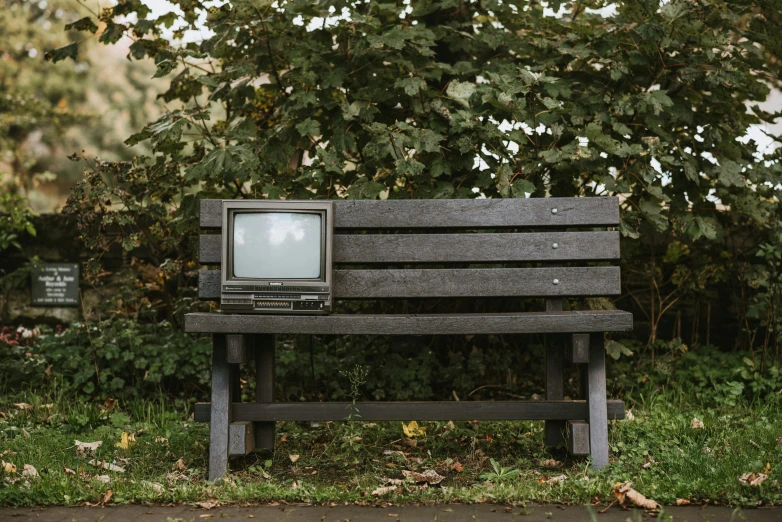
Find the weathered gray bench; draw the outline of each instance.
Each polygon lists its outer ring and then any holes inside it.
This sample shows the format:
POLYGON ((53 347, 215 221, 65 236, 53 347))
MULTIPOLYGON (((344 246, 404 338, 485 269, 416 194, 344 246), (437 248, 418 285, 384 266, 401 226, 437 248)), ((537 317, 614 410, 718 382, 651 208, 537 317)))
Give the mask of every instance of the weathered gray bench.
MULTIPOLYGON (((564 444, 573 455, 591 454, 595 469, 608 464, 608 420, 624 418, 624 403, 606 400, 604 332, 632 330, 632 314, 615 310, 564 311, 564 297, 619 295, 621 274, 617 266, 584 266, 586 261, 609 261, 619 259, 619 233, 600 229, 620 224, 617 198, 552 198, 540 199, 335 201, 334 290, 335 299, 443 298, 454 297, 545 297, 545 311, 521 313, 402 315, 331 314, 326 316, 246 315, 219 313, 192 313, 185 316, 186 332, 213 334, 212 400, 196 407, 195 420, 210 422, 209 480, 218 480, 227 473, 229 454, 246 454, 256 448, 274 448, 276 421, 321 421, 345 419, 347 403, 275 403, 274 398, 275 334, 375 334, 379 335, 546 334, 546 401, 359 402, 362 421, 427 420, 545 420, 545 442, 549 447, 564 444), (254 359, 257 384, 255 403, 240 403, 238 365, 254 359), (564 361, 581 365, 581 400, 563 400, 564 361), (464 264, 546 263, 550 266, 531 268, 365 268, 378 264, 405 266, 464 264), (536 229, 521 234, 517 229, 536 229)), ((200 262, 205 265, 220 265, 221 202, 217 200, 202 200, 200 224, 208 233, 200 236, 200 262)), ((220 270, 206 270, 199 272, 199 298, 220 299, 220 270)))

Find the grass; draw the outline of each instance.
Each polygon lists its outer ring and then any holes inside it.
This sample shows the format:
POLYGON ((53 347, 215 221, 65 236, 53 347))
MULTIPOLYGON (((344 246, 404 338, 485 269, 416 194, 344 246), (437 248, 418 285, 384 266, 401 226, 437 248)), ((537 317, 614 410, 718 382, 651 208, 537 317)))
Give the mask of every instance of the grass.
POLYGON ((612 465, 596 473, 585 459, 567 459, 564 454, 543 449, 541 422, 422 422, 426 435, 404 439, 401 423, 325 423, 315 428, 303 423, 278 423, 276 453, 262 452, 232 460, 230 478, 218 486, 205 481, 208 452, 208 426, 191 422, 186 404, 172 404, 162 400, 109 405, 64 399, 54 391, 36 395, 29 393, 0 399, 0 454, 3 461, 17 466, 16 473, 1 473, 0 506, 99 503, 193 503, 211 500, 224 504, 279 502, 329 503, 333 502, 386 503, 496 502, 522 504, 526 502, 596 503, 608 505, 613 499, 612 486, 618 481, 632 481, 639 492, 667 506, 683 498, 695 504, 718 504, 741 507, 782 504, 782 437, 782 417, 778 401, 767 404, 760 402, 716 410, 689 406, 682 398, 659 393, 636 402, 633 411, 635 419, 613 423, 610 430, 612 465), (373 496, 373 490, 388 483, 386 479, 403 479, 402 470, 423 471, 433 469, 446 477, 439 485, 427 487, 407 481, 385 495, 373 496), (740 484, 738 477, 747 472, 765 472, 769 479, 755 487, 740 484), (78 455, 74 441, 104 441, 93 456, 78 455), (126 470, 122 473, 103 470, 88 463, 93 460, 112 462, 126 470), (117 447, 123 433, 134 434, 136 442, 127 449, 117 447), (34 478, 21 476, 24 464, 34 465, 40 475, 34 478), (543 462, 554 457, 563 465, 551 468, 543 462), (703 421, 703 429, 691 428, 693 416, 703 421), (546 479, 565 474, 565 481, 549 484, 546 479))

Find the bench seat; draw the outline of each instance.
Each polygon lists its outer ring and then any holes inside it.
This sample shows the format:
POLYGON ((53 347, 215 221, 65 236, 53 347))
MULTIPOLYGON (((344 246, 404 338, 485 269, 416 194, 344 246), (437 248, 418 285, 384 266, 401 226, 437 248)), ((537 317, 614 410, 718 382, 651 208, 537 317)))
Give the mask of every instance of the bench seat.
POLYGON ((597 310, 593 311, 565 311, 551 312, 408 315, 338 314, 315 316, 250 315, 215 313, 191 313, 185 315, 185 331, 192 333, 243 334, 285 333, 292 334, 337 334, 406 335, 524 333, 578 333, 632 331, 632 313, 616 310, 597 310))

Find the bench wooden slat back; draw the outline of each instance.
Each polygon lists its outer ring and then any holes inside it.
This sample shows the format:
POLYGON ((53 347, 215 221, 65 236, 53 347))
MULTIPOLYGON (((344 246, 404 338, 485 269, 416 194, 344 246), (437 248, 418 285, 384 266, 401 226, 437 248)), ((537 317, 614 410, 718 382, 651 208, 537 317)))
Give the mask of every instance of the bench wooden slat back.
MULTIPOLYGON (((522 227, 555 227, 559 228, 616 226, 619 222, 619 209, 617 197, 485 200, 437 200, 335 201, 334 278, 334 296, 339 299, 429 297, 487 297, 530 296, 555 297, 616 295, 620 293, 619 268, 610 266, 588 267, 566 266, 539 268, 457 268, 435 269, 418 268, 348 269, 343 265, 402 264, 420 264, 536 262, 572 263, 578 261, 605 261, 619 258, 619 233, 615 231, 579 231, 515 232, 522 227), (418 228, 427 228, 426 233, 409 233, 418 228), (489 232, 475 232, 484 228, 495 229, 489 232), (461 233, 452 233, 459 229, 468 229, 461 233), (359 233, 364 228, 371 233, 359 233)), ((221 234, 202 234, 199 245, 199 259, 202 264, 220 264, 221 234)), ((220 230, 222 220, 220 200, 201 200, 200 224, 205 230, 220 230)), ((220 298, 220 270, 204 270, 199 273, 199 298, 207 300, 220 298)))
MULTIPOLYGON (((542 198, 520 199, 445 200, 335 200, 335 228, 354 228, 361 229, 384 228, 472 228, 531 227, 614 226, 619 224, 619 207, 617 197, 597 197, 593 198, 542 198)), ((222 219, 220 200, 201 200, 200 212, 200 227, 206 229, 221 229, 222 219)))

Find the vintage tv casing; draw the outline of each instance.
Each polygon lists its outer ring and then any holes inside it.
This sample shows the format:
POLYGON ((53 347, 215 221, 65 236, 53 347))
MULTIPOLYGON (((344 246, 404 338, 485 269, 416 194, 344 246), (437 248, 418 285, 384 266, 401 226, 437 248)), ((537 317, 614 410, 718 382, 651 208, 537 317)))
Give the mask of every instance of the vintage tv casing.
POLYGON ((220 310, 231 313, 320 315, 330 313, 332 308, 332 267, 333 229, 334 221, 332 201, 281 201, 259 200, 222 200, 222 265, 220 310), (279 279, 239 278, 234 276, 232 244, 233 238, 234 216, 239 213, 259 213, 257 212, 312 213, 321 214, 321 277, 317 279, 279 279))

